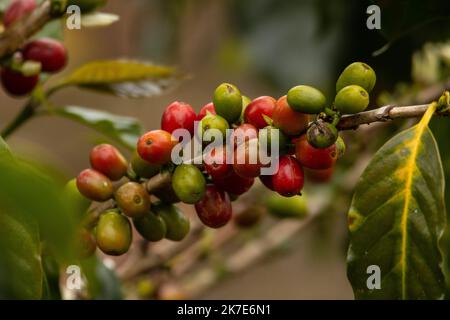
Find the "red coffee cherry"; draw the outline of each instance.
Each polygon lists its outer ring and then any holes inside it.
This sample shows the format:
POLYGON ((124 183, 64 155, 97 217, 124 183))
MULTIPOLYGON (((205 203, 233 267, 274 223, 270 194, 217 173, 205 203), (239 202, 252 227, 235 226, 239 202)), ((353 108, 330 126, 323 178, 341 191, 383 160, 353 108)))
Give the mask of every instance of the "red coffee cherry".
POLYGON ((231 194, 236 195, 241 195, 247 192, 251 187, 254 183, 254 178, 245 178, 240 176, 232 170, 227 176, 221 179, 213 179, 215 185, 231 194))
POLYGON ((310 169, 305 167, 304 169, 305 175, 307 180, 318 184, 322 183, 326 183, 330 181, 333 175, 334 171, 334 166, 331 167, 326 169, 310 169))
POLYGON ((272 115, 273 125, 278 128, 286 134, 292 136, 294 136, 306 131, 310 120, 310 115, 294 111, 287 103, 287 96, 285 95, 278 100, 275 108, 272 115))
POLYGON ((161 125, 161 129, 166 131, 172 134, 175 130, 180 129, 185 129, 189 131, 192 137, 194 133, 194 121, 196 121, 197 116, 193 108, 189 104, 182 102, 175 101, 166 108, 162 116, 161 125))
POLYGON ((259 176, 261 172, 262 165, 259 158, 258 139, 252 139, 237 147, 234 153, 233 168, 236 173, 240 176, 246 178, 254 178, 259 176))
POLYGON ((208 113, 215 115, 216 115, 216 110, 215 112, 214 104, 211 102, 202 107, 202 108, 199 112, 197 116, 197 121, 201 121, 208 113))
POLYGON ((137 146, 137 150, 140 157, 145 160, 152 164, 161 165, 170 162, 171 158, 171 152, 174 146, 178 143, 169 132, 162 130, 154 130, 144 134, 139 140, 137 146))
POLYGON ((291 156, 282 156, 279 160, 279 168, 276 174, 272 175, 272 182, 274 190, 281 195, 285 197, 291 197, 299 194, 303 187, 304 183, 304 175, 303 170, 301 166, 296 159, 291 156))
POLYGON ((36 0, 15 0, 8 6, 4 13, 3 22, 4 25, 7 29, 11 25, 16 21, 20 19, 24 16, 32 12, 37 6, 36 0))
POLYGON ((275 191, 273 185, 272 180, 272 176, 270 175, 260 175, 259 178, 261 182, 262 182, 265 187, 272 191, 275 191))
POLYGON ((232 165, 227 163, 227 151, 226 146, 220 146, 222 147, 217 147, 213 149, 207 154, 205 155, 204 160, 204 164, 206 172, 214 179, 221 179, 228 175, 232 170, 232 165))
POLYGON ((233 142, 235 148, 241 144, 247 141, 258 138, 258 131, 254 125, 246 123, 244 123, 235 129, 231 137, 231 141, 233 142))
POLYGON ((33 40, 26 45, 23 50, 23 56, 25 60, 30 60, 42 63, 41 64, 41 69, 43 72, 54 73, 62 70, 65 66, 67 62, 67 51, 63 44, 56 40, 48 38, 43 38, 41 39, 33 40))
POLYGON ((315 148, 308 143, 306 135, 302 135, 295 143, 296 149, 295 153, 296 157, 303 166, 307 168, 314 169, 326 169, 332 167, 336 161, 337 157, 336 146, 335 144, 327 148, 321 149, 315 148))
POLYGON ((205 195, 200 201, 195 204, 195 208, 199 218, 206 226, 213 228, 219 228, 227 224, 230 220, 232 216, 232 208, 230 199, 227 193, 213 185, 208 185, 206 191, 205 195))
POLYGON ((77 178, 77 187, 80 193, 86 197, 94 201, 105 201, 111 198, 113 194, 113 186, 109 178, 97 171, 93 169, 86 169, 79 174, 77 178))
POLYGON ((246 123, 250 123, 258 129, 265 128, 268 124, 262 115, 268 116, 266 117, 272 118, 273 111, 276 105, 276 101, 274 98, 267 96, 262 96, 253 100, 246 108, 244 114, 244 119, 246 123))
POLYGON ((38 83, 39 79, 39 75, 26 76, 19 72, 7 68, 3 68, 0 75, 2 84, 7 93, 14 96, 23 96, 28 94, 32 92, 38 83))
POLYGON ((109 144, 101 144, 96 146, 91 150, 90 157, 90 163, 92 168, 102 173, 112 180, 115 181, 120 179, 125 176, 127 172, 128 164, 124 156, 113 146, 109 144))

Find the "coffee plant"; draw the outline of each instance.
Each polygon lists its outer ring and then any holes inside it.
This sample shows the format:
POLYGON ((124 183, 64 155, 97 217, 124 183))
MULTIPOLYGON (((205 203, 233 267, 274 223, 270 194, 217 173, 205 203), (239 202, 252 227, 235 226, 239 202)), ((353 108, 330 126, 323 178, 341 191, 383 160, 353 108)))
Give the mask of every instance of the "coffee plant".
MULTIPOLYGON (((421 118, 417 123, 392 137, 379 149, 358 180, 348 215, 349 241, 347 274, 357 299, 440 299, 445 297, 448 286, 444 232, 447 226, 444 199, 444 176, 438 146, 428 125, 432 116, 450 116, 450 96, 448 90, 426 105, 390 105, 369 110, 370 96, 376 84, 376 73, 367 63, 355 62, 347 66, 337 78, 335 97, 328 97, 317 88, 307 85, 297 85, 277 99, 269 96, 250 98, 234 84, 222 83, 210 94, 211 100, 197 113, 188 102, 172 101, 161 115, 161 126, 145 133, 138 120, 88 108, 55 105, 51 99, 54 94, 71 86, 129 98, 150 97, 161 93, 183 80, 183 75, 173 68, 136 60, 110 60, 87 63, 56 82, 47 81, 65 67, 70 56, 60 39, 48 36, 48 28, 60 29, 68 6, 79 5, 86 25, 105 25, 104 16, 98 12, 107 0, 82 0, 56 1, 16 0, 2 2, 4 31, 0 36, 1 82, 5 92, 13 97, 27 99, 24 108, 1 133, 0 234, 0 297, 30 299, 58 299, 65 290, 60 282, 68 265, 82 266, 83 285, 74 298, 114 298, 102 295, 102 281, 112 283, 118 281, 101 260, 124 255, 126 260, 118 271, 119 277, 134 286, 137 298, 182 298, 189 297, 165 277, 143 278, 147 272, 167 267, 179 276, 217 246, 230 240, 238 233, 262 223, 266 211, 280 221, 272 231, 277 239, 264 250, 271 250, 311 220, 303 193, 304 184, 331 182, 338 160, 347 152, 342 131, 356 129, 367 124, 404 118, 421 118), (40 113, 66 118, 92 128, 105 135, 110 141, 96 145, 86 157, 86 169, 62 186, 43 168, 14 154, 4 141, 25 123, 40 113), (368 285, 368 269, 371 265, 379 268, 381 282, 375 290, 368 285), (208 243, 209 229, 229 230, 213 245, 208 243), (162 249, 154 254, 148 244, 160 243, 162 249), (192 205, 197 217, 190 216, 186 205, 192 205)), ((226 265, 224 271, 239 271, 263 253, 260 247, 261 252, 249 254, 248 259, 226 265)))

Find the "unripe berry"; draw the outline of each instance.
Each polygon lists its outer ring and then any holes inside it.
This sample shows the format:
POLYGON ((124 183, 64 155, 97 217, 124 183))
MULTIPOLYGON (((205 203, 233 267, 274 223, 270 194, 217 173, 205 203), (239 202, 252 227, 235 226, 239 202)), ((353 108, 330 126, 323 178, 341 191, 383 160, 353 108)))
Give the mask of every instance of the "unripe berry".
POLYGON ((223 83, 217 87, 214 93, 213 103, 215 108, 216 113, 225 119, 230 123, 236 122, 239 118, 241 114, 242 110, 242 96, 239 90, 236 86, 227 83, 223 83))
POLYGON ((1 76, 1 81, 3 86, 7 93, 13 96, 23 96, 28 94, 32 92, 38 83, 39 81, 39 75, 26 76, 19 72, 8 68, 2 68, 0 78, 1 76))
POLYGON ((64 193, 65 199, 74 205, 76 211, 77 210, 81 214, 85 212, 89 207, 91 203, 91 201, 82 195, 78 189, 77 184, 77 179, 75 178, 73 179, 72 179, 65 185, 64 189, 64 193))
POLYGON ((321 149, 315 148, 310 145, 305 135, 304 135, 297 139, 295 144, 296 148, 295 156, 298 160, 304 167, 314 169, 325 169, 329 168, 333 166, 337 158, 336 146, 334 145, 327 148, 321 149))
POLYGON ((224 178, 227 175, 232 171, 232 165, 227 162, 227 150, 226 146, 221 146, 213 149, 204 156, 204 164, 206 172, 213 178, 218 179, 224 178))
POLYGON ((294 111, 287 103, 287 96, 283 96, 277 101, 275 109, 273 111, 272 117, 273 121, 273 125, 283 131, 286 135, 292 136, 300 134, 306 130, 308 126, 310 119, 310 115, 303 113, 294 111))
POLYGON ((233 168, 235 172, 240 176, 246 178, 254 178, 259 176, 261 172, 262 165, 259 158, 259 152, 258 139, 253 139, 246 142, 237 147, 234 153, 233 168))
POLYGON ((163 219, 158 215, 151 211, 149 211, 141 217, 133 219, 133 223, 136 229, 142 237, 149 241, 155 242, 164 239, 166 235, 167 229, 166 225, 163 219))
POLYGON ((326 106, 326 99, 323 93, 317 89, 313 87, 304 85, 299 85, 289 90, 287 96, 287 101, 290 107, 295 111, 307 114, 317 114, 323 111, 326 106))
POLYGON ((163 202, 169 204, 177 203, 181 201, 180 200, 176 194, 172 186, 172 184, 164 184, 164 185, 160 187, 153 191, 153 195, 163 202))
POLYGON ((273 193, 266 199, 266 205, 269 213, 274 216, 278 218, 295 218, 299 219, 304 218, 307 214, 307 204, 304 196, 297 195, 292 197, 287 198, 282 196, 275 193, 273 193))
POLYGON ((303 170, 301 166, 296 159, 291 156, 282 156, 279 160, 279 168, 277 172, 272 176, 272 184, 275 191, 281 195, 285 197, 291 197, 299 194, 303 188, 304 182, 304 175, 303 170))
POLYGON ((364 111, 369 104, 369 95, 366 90, 361 87, 357 85, 350 85, 345 87, 339 91, 335 98, 335 108, 343 114, 352 114, 364 111))
POLYGON ((133 170, 138 177, 145 178, 149 179, 159 173, 161 169, 161 165, 155 165, 148 162, 142 159, 137 152, 138 151, 135 151, 132 156, 131 161, 131 166, 133 170))
POLYGON ((178 143, 171 134, 166 131, 162 130, 154 130, 144 134, 139 140, 137 146, 137 151, 139 155, 142 159, 147 161, 152 164, 157 165, 162 165, 170 162, 171 158, 171 153, 174 146, 178 143))
POLYGON ((124 156, 113 146, 109 144, 101 144, 96 146, 91 150, 90 157, 90 163, 92 168, 102 173, 112 180, 115 181, 120 179, 125 176, 127 172, 128 164, 124 156))
POLYGON ((129 221, 126 217, 115 211, 109 211, 101 214, 96 229, 96 239, 99 249, 106 254, 114 256, 120 256, 128 251, 132 241, 132 234, 131 225, 129 221))
POLYGON ((230 199, 227 193, 213 185, 209 185, 206 189, 205 195, 200 201, 195 204, 195 208, 199 218, 206 226, 213 228, 219 228, 227 224, 232 216, 232 208, 230 199))
POLYGON ((142 216, 147 213, 150 208, 150 200, 149 195, 145 189, 141 184, 134 182, 127 182, 121 186, 117 189, 114 196, 118 206, 126 216, 133 218, 137 217, 142 216))
POLYGON ((160 202, 159 202, 152 206, 152 210, 163 219, 167 229, 165 237, 170 240, 175 241, 180 241, 184 239, 188 233, 190 229, 190 224, 189 220, 178 207, 160 202))
POLYGON ((202 199, 205 193, 206 186, 206 182, 204 177, 200 170, 193 165, 189 164, 182 164, 175 169, 172 178, 172 186, 175 193, 180 200, 185 203, 192 204, 197 202, 202 199))
POLYGON ((245 178, 240 176, 232 170, 228 175, 221 179, 214 179, 213 177, 214 184, 221 188, 221 189, 230 193, 237 196, 246 193, 251 187, 254 183, 254 178, 245 178))
POLYGON ((63 44, 56 40, 48 38, 42 38, 40 39, 33 40, 26 45, 23 50, 23 56, 25 60, 29 60, 39 62, 41 63, 41 71, 50 73, 54 73, 59 71, 63 69, 67 63, 67 51, 63 44))
POLYGON ((243 123, 245 124, 242 124, 234 130, 231 136, 231 140, 233 143, 235 148, 245 142, 247 142, 253 139, 257 139, 258 137, 258 131, 254 125, 247 123, 243 123))
POLYGON ((263 141, 266 141, 266 152, 269 156, 275 148, 278 148, 278 154, 285 154, 288 150, 288 144, 289 138, 279 129, 272 126, 267 126, 259 131, 258 135, 259 141, 259 147, 263 149, 263 141))
POLYGON ((199 136, 204 144, 209 144, 215 140, 215 135, 220 133, 222 140, 226 139, 226 132, 229 128, 229 124, 225 119, 218 115, 209 114, 202 119, 199 124, 198 131, 199 136))
POLYGON ((86 169, 79 174, 77 178, 77 187, 81 194, 90 199, 94 201, 105 201, 109 199, 113 196, 113 186, 110 179, 101 173, 93 169, 86 169))
POLYGON ((308 142, 314 147, 320 149, 327 148, 335 143, 338 137, 338 131, 334 125, 319 119, 312 124, 306 133, 308 142))
POLYGON ((182 102, 175 101, 166 108, 162 116, 161 125, 161 129, 166 131, 172 134, 175 130, 180 129, 185 129, 189 131, 192 137, 194 133, 194 121, 196 121, 197 116, 193 108, 189 104, 182 102))
POLYGON ((367 92, 371 92, 376 82, 376 75, 373 69, 368 65, 364 63, 360 62, 355 62, 346 67, 339 77, 336 84, 336 92, 340 91, 345 87, 351 85, 356 85, 360 86, 366 90, 367 92))
POLYGON ((211 102, 202 107, 202 108, 199 112, 197 116, 197 121, 201 121, 208 113, 214 115, 216 115, 216 110, 215 112, 214 104, 211 102))
POLYGON ((251 124, 258 129, 265 128, 268 124, 265 118, 271 118, 276 105, 276 101, 274 98, 267 96, 262 96, 255 99, 246 107, 244 115, 244 121, 251 124))
POLYGON ((20 19, 26 15, 30 14, 37 6, 36 0, 14 0, 6 9, 3 16, 3 25, 7 28, 15 22, 20 19))

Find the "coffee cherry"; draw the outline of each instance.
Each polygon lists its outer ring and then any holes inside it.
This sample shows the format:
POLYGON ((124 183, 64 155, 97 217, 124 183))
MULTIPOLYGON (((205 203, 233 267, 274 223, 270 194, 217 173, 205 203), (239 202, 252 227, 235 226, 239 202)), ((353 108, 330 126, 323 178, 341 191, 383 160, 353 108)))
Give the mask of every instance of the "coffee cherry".
POLYGON ((339 91, 335 98, 335 108, 343 114, 352 114, 364 111, 369 104, 369 95, 366 90, 359 86, 355 85, 351 85, 346 87, 345 87, 339 91))
POLYGON ((278 218, 295 218, 299 219, 304 218, 307 214, 307 204, 304 196, 297 195, 292 197, 287 198, 277 194, 278 193, 273 193, 266 199, 266 206, 270 214, 278 218))
POLYGON ((261 182, 262 182, 265 187, 272 191, 275 191, 273 185, 272 180, 272 176, 270 175, 260 175, 259 178, 261 182))
POLYGON ((276 105, 276 101, 274 98, 267 96, 262 96, 255 99, 246 107, 244 115, 244 119, 246 123, 250 123, 258 129, 265 128, 268 124, 265 118, 271 118, 276 105))
POLYGON ((218 133, 222 134, 221 135, 222 139, 226 139, 226 132, 229 128, 229 124, 225 119, 218 115, 208 114, 210 115, 205 116, 199 124, 198 131, 199 136, 205 144, 209 144, 215 140, 214 136, 218 133), (210 131, 208 134, 208 130, 214 130, 218 130, 218 132, 214 132, 210 131))
POLYGON ((216 113, 225 119, 230 123, 236 122, 239 118, 241 114, 242 110, 242 96, 239 90, 236 86, 227 83, 223 83, 217 87, 214 93, 213 103, 215 108, 216 113))
POLYGON ((235 173, 244 178, 254 178, 259 176, 261 172, 262 165, 259 158, 259 154, 258 139, 253 139, 246 142, 237 147, 234 153, 233 168, 235 173))
POLYGON ((247 123, 243 123, 245 124, 242 124, 234 130, 231 136, 231 140, 235 148, 245 142, 258 138, 258 131, 255 126, 252 125, 247 123))
POLYGON ((174 139, 172 135, 166 131, 162 130, 154 130, 144 134, 139 140, 137 146, 137 151, 140 157, 150 163, 154 165, 161 165, 170 162, 171 158, 171 153, 173 148, 177 143, 176 139, 174 139))
POLYGON ((80 258, 87 258, 91 256, 95 253, 97 247, 96 240, 93 234, 88 230, 84 228, 82 228, 78 233, 75 245, 75 249, 77 253, 80 258))
POLYGON ((68 182, 67 183, 64 188, 64 196, 66 200, 73 204, 75 210, 76 210, 81 213, 84 213, 89 207, 91 203, 91 201, 89 200, 80 193, 77 186, 77 179, 75 178, 73 179, 72 179, 68 182))
POLYGON ((264 210, 261 206, 257 205, 253 205, 240 212, 237 214, 235 214, 233 220, 236 226, 246 229, 254 226, 260 222, 264 215, 264 210))
POLYGON ((36 0, 14 0, 6 9, 3 16, 3 25, 7 28, 15 22, 20 19, 26 15, 30 14, 37 6, 36 0))
POLYGON ((214 104, 211 102, 202 107, 202 108, 198 114, 196 119, 197 121, 201 121, 208 113, 214 115, 216 115, 216 110, 215 112, 214 104))
POLYGON ((320 149, 327 148, 335 143, 338 137, 338 131, 334 125, 319 119, 312 124, 306 133, 308 142, 314 147, 320 149))
POLYGON ((376 75, 373 69, 368 65, 364 63, 360 62, 355 62, 346 67, 339 77, 336 84, 336 92, 340 91, 345 87, 351 85, 357 85, 363 88, 368 92, 371 92, 376 82, 376 75))
POLYGON ((138 177, 150 179, 161 171, 161 165, 155 165, 148 162, 142 159, 137 152, 138 151, 134 151, 131 160, 131 168, 138 177))
POLYGON ((184 203, 193 204, 197 202, 202 199, 205 193, 206 186, 206 182, 204 177, 200 170, 193 165, 187 164, 182 164, 176 168, 172 177, 172 186, 178 198, 184 203))
POLYGON ((165 110, 162 117, 161 124, 161 129, 166 131, 172 134, 175 130, 180 129, 185 129, 189 131, 192 137, 194 133, 194 121, 196 121, 197 116, 193 108, 188 104, 181 102, 176 101, 169 105, 165 110))
POLYGON ((304 182, 304 177, 303 170, 301 166, 296 159, 291 156, 282 156, 279 160, 279 168, 277 172, 272 176, 272 182, 273 188, 276 192, 285 197, 291 197, 300 193, 303 188, 304 182))
POLYGON ((127 174, 128 163, 122 154, 113 146, 109 144, 101 144, 96 146, 91 150, 90 155, 90 163, 92 168, 101 173, 102 173, 112 180, 115 181, 120 179, 127 174))
POLYGON ((273 111, 272 117, 273 121, 273 125, 281 130, 286 134, 291 136, 299 135, 307 129, 310 119, 310 115, 294 111, 287 103, 287 96, 283 96, 277 101, 275 109, 273 111))
POLYGON ((79 174, 77 178, 77 187, 81 194, 90 199, 94 201, 105 201, 109 199, 113 196, 113 186, 110 179, 101 173, 93 169, 86 169, 79 174))
POLYGON ((224 178, 227 175, 232 171, 232 165, 227 162, 227 151, 226 146, 221 146, 213 149, 205 155, 204 160, 204 164, 206 172, 213 178, 218 179, 224 178))
POLYGON ((287 96, 287 101, 290 107, 295 111, 307 114, 317 114, 323 111, 326 106, 326 99, 323 93, 317 89, 313 87, 304 85, 299 85, 289 90, 287 96))
POLYGON ((202 222, 202 223, 211 228, 219 228, 227 224, 232 216, 232 208, 230 199, 227 193, 213 185, 209 185, 206 189, 205 195, 200 201, 195 204, 195 208, 199 218, 202 222))
POLYGON ((178 207, 160 202, 159 202, 152 206, 152 210, 163 219, 166 225, 167 229, 165 237, 170 240, 175 241, 179 241, 183 240, 188 233, 190 229, 190 224, 189 220, 178 207))
POLYGON ((135 228, 142 237, 149 241, 154 242, 159 241, 165 238, 167 230, 166 224, 162 218, 158 215, 151 211, 148 211, 146 214, 138 218, 133 218, 133 224, 135 228))
POLYGON ((24 47, 23 52, 23 56, 25 60, 29 60, 39 62, 41 63, 41 69, 43 72, 54 73, 59 71, 63 69, 67 63, 67 51, 63 44, 60 42, 50 38, 40 38, 42 39, 37 39, 30 42, 24 47))
POLYGON ((248 191, 254 183, 254 178, 245 178, 240 176, 232 170, 225 178, 219 179, 214 179, 213 177, 214 184, 221 188, 223 190, 227 192, 236 196, 242 195, 248 191))
POLYGON ((318 170, 306 168, 304 169, 306 178, 307 180, 318 184, 322 183, 326 183, 330 181, 333 175, 334 171, 334 166, 331 167, 326 169, 318 169, 318 170))
POLYGON ((2 84, 7 93, 13 96, 23 96, 28 94, 32 92, 38 83, 39 81, 39 75, 26 76, 19 72, 8 68, 3 68, 0 75, 2 84))
POLYGON ((329 168, 334 165, 337 158, 336 146, 334 145, 327 148, 321 149, 315 148, 310 145, 305 135, 303 135, 295 142, 296 149, 295 153, 296 157, 303 166, 307 168, 314 169, 325 169, 329 168))
POLYGON ((259 131, 258 135, 259 139, 259 147, 262 148, 263 146, 263 141, 266 141, 266 145, 267 149, 266 151, 269 156, 274 148, 278 148, 278 154, 283 154, 287 152, 288 148, 288 143, 289 139, 282 131, 272 126, 267 126, 259 131))
POLYGON ((340 158, 345 154, 346 150, 346 145, 344 141, 340 135, 335 143, 336 147, 337 158, 340 158))
POLYGON ((100 217, 95 231, 97 244, 101 251, 108 255, 117 256, 124 254, 128 251, 132 241, 132 234, 131 225, 129 221, 126 217, 115 211, 108 211, 100 215, 100 217))
POLYGON ((127 182, 121 186, 117 189, 114 196, 118 206, 126 216, 133 218, 141 216, 145 214, 150 208, 150 199, 148 194, 144 187, 140 184, 135 182, 127 182))

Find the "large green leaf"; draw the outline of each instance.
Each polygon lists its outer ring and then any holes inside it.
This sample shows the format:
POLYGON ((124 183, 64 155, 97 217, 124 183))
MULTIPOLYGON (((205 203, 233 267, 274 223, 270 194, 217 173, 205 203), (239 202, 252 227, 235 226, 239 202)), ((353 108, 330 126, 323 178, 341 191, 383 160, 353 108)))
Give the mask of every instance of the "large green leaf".
POLYGON ((123 60, 107 60, 91 62, 80 67, 62 81, 56 88, 57 89, 67 86, 77 86, 124 97, 135 98, 147 97, 157 95, 176 84, 180 78, 177 74, 175 69, 171 67, 155 65, 147 62, 123 60))
POLYGON ((55 109, 55 114, 78 122, 94 129, 113 139, 129 149, 134 149, 139 137, 143 132, 141 125, 137 119, 130 117, 119 116, 103 111, 96 110, 75 106, 68 106, 61 108, 55 109))
POLYGON ((438 148, 433 136, 428 127, 428 123, 435 109, 433 103, 419 124, 398 134, 384 145, 376 154, 362 175, 357 185, 349 213, 350 244, 348 254, 348 277, 353 287, 356 298, 368 299, 372 298, 395 299, 435 299, 444 297, 445 283, 442 268, 442 255, 439 245, 446 222, 446 213, 444 201, 444 176, 438 148), (367 283, 369 275, 367 269, 371 265, 379 266, 381 273, 381 289, 369 289, 367 283))

